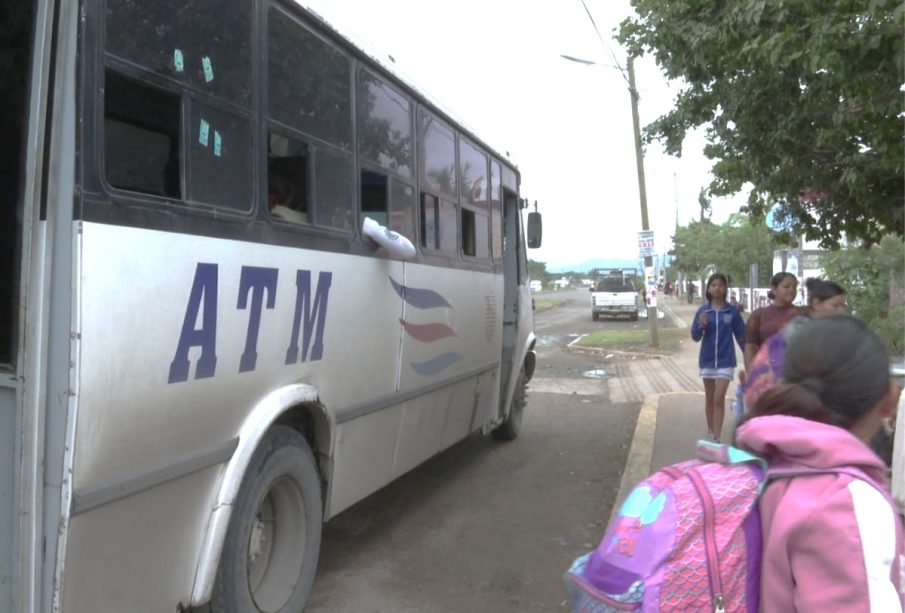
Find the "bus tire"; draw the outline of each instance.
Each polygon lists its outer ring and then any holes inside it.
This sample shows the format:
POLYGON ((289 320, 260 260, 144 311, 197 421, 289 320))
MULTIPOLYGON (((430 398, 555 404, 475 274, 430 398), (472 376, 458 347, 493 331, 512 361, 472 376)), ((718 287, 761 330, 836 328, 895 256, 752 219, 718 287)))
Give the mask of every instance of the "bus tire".
POLYGON ((323 514, 320 479, 311 449, 301 433, 288 427, 276 426, 265 435, 252 457, 235 502, 214 585, 210 609, 212 613, 250 613, 259 611, 297 613, 303 610, 308 600, 315 575, 320 548, 323 514))
POLYGON ((595 312, 592 312, 592 317, 593 321, 598 321, 599 319, 599 313, 595 312))
POLYGON ((509 412, 504 422, 491 431, 491 435, 497 440, 510 441, 516 439, 519 433, 527 400, 527 382, 524 369, 523 367, 519 373, 518 379, 514 390, 509 412))

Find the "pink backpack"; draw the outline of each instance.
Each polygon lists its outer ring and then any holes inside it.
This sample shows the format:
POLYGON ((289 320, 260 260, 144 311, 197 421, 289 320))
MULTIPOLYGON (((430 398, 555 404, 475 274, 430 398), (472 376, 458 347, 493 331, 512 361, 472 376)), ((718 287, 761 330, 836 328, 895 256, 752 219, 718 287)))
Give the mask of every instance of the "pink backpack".
POLYGON ((677 611, 754 612, 758 611, 762 536, 757 502, 765 481, 766 465, 764 460, 730 446, 698 441, 696 459, 663 468, 635 487, 611 522, 603 539, 596 550, 576 559, 565 576, 572 598, 573 612, 589 613, 677 611))

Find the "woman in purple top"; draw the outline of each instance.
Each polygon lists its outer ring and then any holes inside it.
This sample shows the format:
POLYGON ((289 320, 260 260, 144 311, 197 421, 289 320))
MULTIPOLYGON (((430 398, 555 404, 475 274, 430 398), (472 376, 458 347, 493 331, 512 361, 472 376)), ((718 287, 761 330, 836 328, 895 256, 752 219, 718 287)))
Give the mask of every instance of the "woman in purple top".
POLYGON ((745 333, 744 364, 747 372, 761 345, 778 332, 794 317, 803 313, 802 309, 792 303, 797 295, 798 280, 793 274, 786 272, 781 272, 774 275, 771 281, 771 290, 768 297, 773 301, 770 305, 756 309, 750 316, 746 325, 745 333))

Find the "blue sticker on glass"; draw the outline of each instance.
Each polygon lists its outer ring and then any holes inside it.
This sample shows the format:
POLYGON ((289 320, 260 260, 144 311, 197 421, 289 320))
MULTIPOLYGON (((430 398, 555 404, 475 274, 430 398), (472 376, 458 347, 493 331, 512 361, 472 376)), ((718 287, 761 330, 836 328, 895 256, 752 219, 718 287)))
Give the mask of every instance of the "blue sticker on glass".
POLYGON ((221 156, 221 136, 219 131, 214 130, 214 152, 215 156, 221 156))
POLYGON ((204 56, 202 59, 203 69, 206 82, 210 82, 214 79, 214 75, 212 66, 212 62, 208 56, 204 56))
POLYGON ((208 145, 209 134, 210 126, 206 120, 201 119, 200 123, 199 138, 198 137, 199 142, 202 146, 207 147, 208 145))
POLYGON ((175 69, 177 73, 182 73, 184 70, 184 59, 182 51, 179 48, 174 51, 174 56, 173 60, 175 69))

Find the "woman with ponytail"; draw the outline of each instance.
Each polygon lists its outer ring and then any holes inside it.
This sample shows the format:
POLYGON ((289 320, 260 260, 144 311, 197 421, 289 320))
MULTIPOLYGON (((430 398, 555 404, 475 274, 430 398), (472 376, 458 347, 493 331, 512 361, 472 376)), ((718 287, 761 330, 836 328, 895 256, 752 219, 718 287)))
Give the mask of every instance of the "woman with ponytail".
POLYGON ((895 409, 901 389, 888 376, 888 360, 882 341, 861 322, 844 314, 805 322, 786 351, 781 382, 760 395, 736 433, 736 444, 768 461, 768 483, 760 499, 764 549, 761 580, 762 612, 868 612, 903 611, 903 565, 905 561, 902 519, 890 497, 886 466, 867 444, 895 409))

